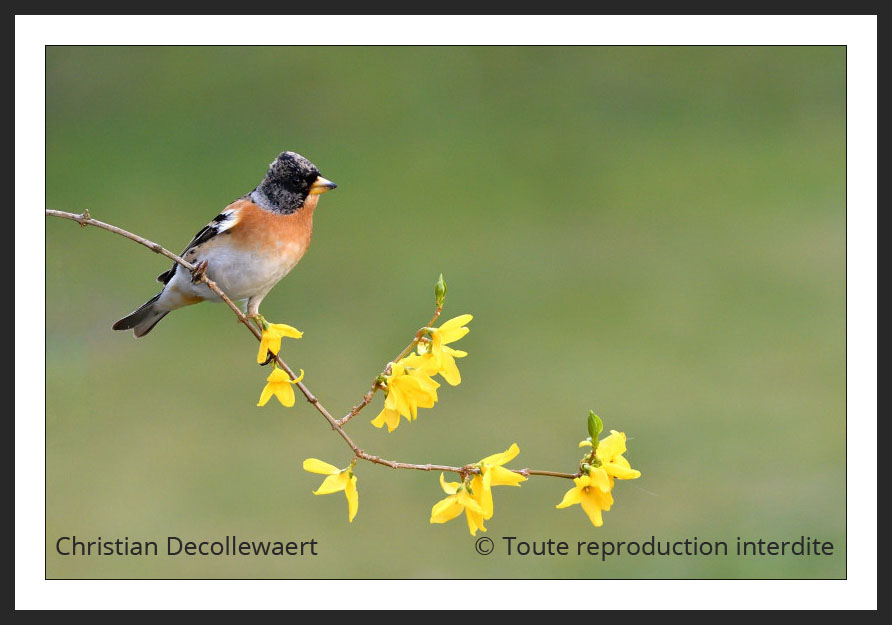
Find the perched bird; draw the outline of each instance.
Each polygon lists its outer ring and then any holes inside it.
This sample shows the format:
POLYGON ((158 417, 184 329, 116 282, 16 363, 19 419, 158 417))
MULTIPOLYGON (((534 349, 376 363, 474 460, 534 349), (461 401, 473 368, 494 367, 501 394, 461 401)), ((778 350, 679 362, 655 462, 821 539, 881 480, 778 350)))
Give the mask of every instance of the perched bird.
MULTIPOLYGON (((311 242, 313 213, 321 194, 336 187, 334 183, 322 177, 315 165, 299 154, 285 150, 271 163, 265 177, 254 190, 230 204, 195 236, 181 255, 211 279, 234 301, 247 300, 246 315, 259 316, 259 305, 272 288, 298 263, 311 242)), ((192 272, 175 262, 173 267, 156 278, 165 285, 160 292, 136 310, 112 325, 114 330, 133 330, 136 337, 143 337, 168 313, 179 308, 205 301, 222 301, 203 282, 195 281, 192 272)))

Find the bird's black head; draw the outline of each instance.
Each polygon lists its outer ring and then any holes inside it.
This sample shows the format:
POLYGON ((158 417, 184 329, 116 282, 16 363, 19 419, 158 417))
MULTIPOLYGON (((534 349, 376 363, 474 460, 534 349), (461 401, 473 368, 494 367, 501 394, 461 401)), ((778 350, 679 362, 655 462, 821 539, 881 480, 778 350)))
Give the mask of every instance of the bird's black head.
POLYGON ((336 185, 322 177, 314 164, 296 152, 284 151, 270 165, 265 177, 251 195, 253 201, 266 209, 288 214, 302 208, 308 197, 333 189, 336 185))

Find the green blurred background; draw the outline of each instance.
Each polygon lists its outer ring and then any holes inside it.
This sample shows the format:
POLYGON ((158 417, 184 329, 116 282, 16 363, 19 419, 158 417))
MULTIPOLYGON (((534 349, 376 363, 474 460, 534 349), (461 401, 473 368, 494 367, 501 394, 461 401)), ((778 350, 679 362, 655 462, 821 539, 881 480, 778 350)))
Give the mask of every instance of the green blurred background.
POLYGON ((376 454, 409 462, 464 464, 519 443, 521 453, 511 466, 574 471, 589 408, 630 437, 627 457, 644 476, 615 486, 615 505, 600 529, 591 526, 580 508, 554 509, 570 483, 549 477, 495 490, 495 516, 487 524, 496 552, 478 556, 463 517, 445 525, 429 525, 430 506, 443 497, 436 475, 359 464, 360 514, 349 525, 343 495, 312 496, 322 477, 301 471, 302 459, 313 456, 344 467, 351 454, 310 405, 254 407, 268 371, 255 365, 256 343, 223 306, 204 304, 172 313, 144 340, 110 330, 112 323, 158 291, 154 278, 169 262, 116 235, 51 218, 46 221, 47 577, 576 578, 844 577, 845 569, 845 49, 841 47, 263 47, 49 47, 46 52, 47 208, 92 214, 178 251, 227 203, 254 188, 281 149, 306 155, 340 187, 320 200, 311 251, 263 303, 266 318, 298 326, 306 336, 286 343, 283 353, 332 413, 343 415, 432 313, 432 284, 442 271, 450 287, 444 318, 473 312, 459 387, 442 387, 439 404, 389 435, 367 423, 380 410, 380 397, 347 428, 359 445, 376 454), (529 540, 679 540, 797 540, 802 534, 835 543, 831 557, 506 557, 502 535, 529 540), (318 540, 320 555, 314 558, 60 557, 54 551, 57 537, 209 540, 234 534, 243 539, 318 540))

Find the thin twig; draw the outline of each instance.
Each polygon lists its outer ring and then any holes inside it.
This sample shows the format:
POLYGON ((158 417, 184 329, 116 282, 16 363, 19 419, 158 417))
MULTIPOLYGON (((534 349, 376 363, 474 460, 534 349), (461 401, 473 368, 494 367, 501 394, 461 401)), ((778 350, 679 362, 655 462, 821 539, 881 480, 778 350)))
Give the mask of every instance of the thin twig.
MULTIPOLYGON (((47 215, 68 219, 78 222, 82 227, 90 225, 113 232, 137 242, 155 252, 164 255, 179 264, 191 272, 195 270, 195 266, 187 261, 158 244, 120 228, 92 218, 87 210, 81 215, 48 209, 45 210, 47 215)), ((199 278, 232 309, 242 323, 251 330, 259 340, 261 335, 248 323, 248 319, 234 302, 204 273, 199 278)))
MULTIPOLYGON (((369 403, 378 389, 377 377, 376 382, 360 403, 347 416, 340 420, 334 418, 303 382, 297 382, 296 386, 352 450, 355 457, 377 464, 396 469, 407 469, 427 471, 440 471, 457 473, 465 478, 469 475, 479 473, 480 469, 470 464, 460 467, 430 464, 413 464, 387 460, 368 453, 356 445, 343 429, 342 425, 347 422, 369 403)), ((192 272, 196 271, 196 266, 158 244, 123 229, 92 218, 88 210, 81 214, 45 209, 46 215, 72 220, 84 227, 89 225, 118 234, 134 241, 157 253, 165 256, 192 272)), ((242 324, 249 329, 256 339, 261 340, 262 334, 241 310, 205 272, 197 272, 196 278, 207 285, 234 313, 242 324)), ((580 474, 574 474, 526 469, 512 471, 525 476, 539 475, 573 479, 580 474)), ((425 330, 423 328, 416 333, 415 338, 394 361, 388 364, 383 373, 389 374, 391 365, 402 358, 418 344, 425 330)), ((297 377, 292 368, 277 354, 274 359, 293 381, 297 377)), ((441 313, 442 306, 438 306, 434 315, 426 327, 431 327, 441 313)))
POLYGON ((540 470, 535 470, 527 468, 513 471, 527 477, 534 475, 557 477, 568 479, 574 479, 582 475, 581 471, 574 474, 559 472, 540 470))

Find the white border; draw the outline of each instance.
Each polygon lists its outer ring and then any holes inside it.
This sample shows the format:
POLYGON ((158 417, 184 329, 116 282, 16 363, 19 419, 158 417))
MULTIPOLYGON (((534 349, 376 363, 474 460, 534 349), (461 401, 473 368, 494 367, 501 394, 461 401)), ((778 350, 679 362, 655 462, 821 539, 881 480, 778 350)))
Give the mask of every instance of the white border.
POLYGON ((16 257, 15 306, 33 311, 45 307, 43 283, 31 263, 44 263, 44 216, 38 212, 44 201, 44 46, 64 44, 474 44, 804 44, 848 46, 848 242, 847 254, 848 374, 848 581, 429 581, 109 581, 44 581, 44 389, 41 378, 44 337, 41 332, 19 331, 15 337, 15 486, 15 608, 68 608, 422 608, 472 609, 597 608, 876 608, 876 417, 876 275, 877 205, 876 188, 877 16, 326 16, 257 17, 247 16, 17 16, 15 20, 15 243, 16 257))
POLYGON ((614 16, 322 16, 16 16, 16 41, 18 46, 21 36, 32 43, 62 45, 88 44, 105 45, 234 45, 587 45, 760 45, 765 44, 838 45, 855 43, 875 29, 876 17, 826 16, 614 16))

